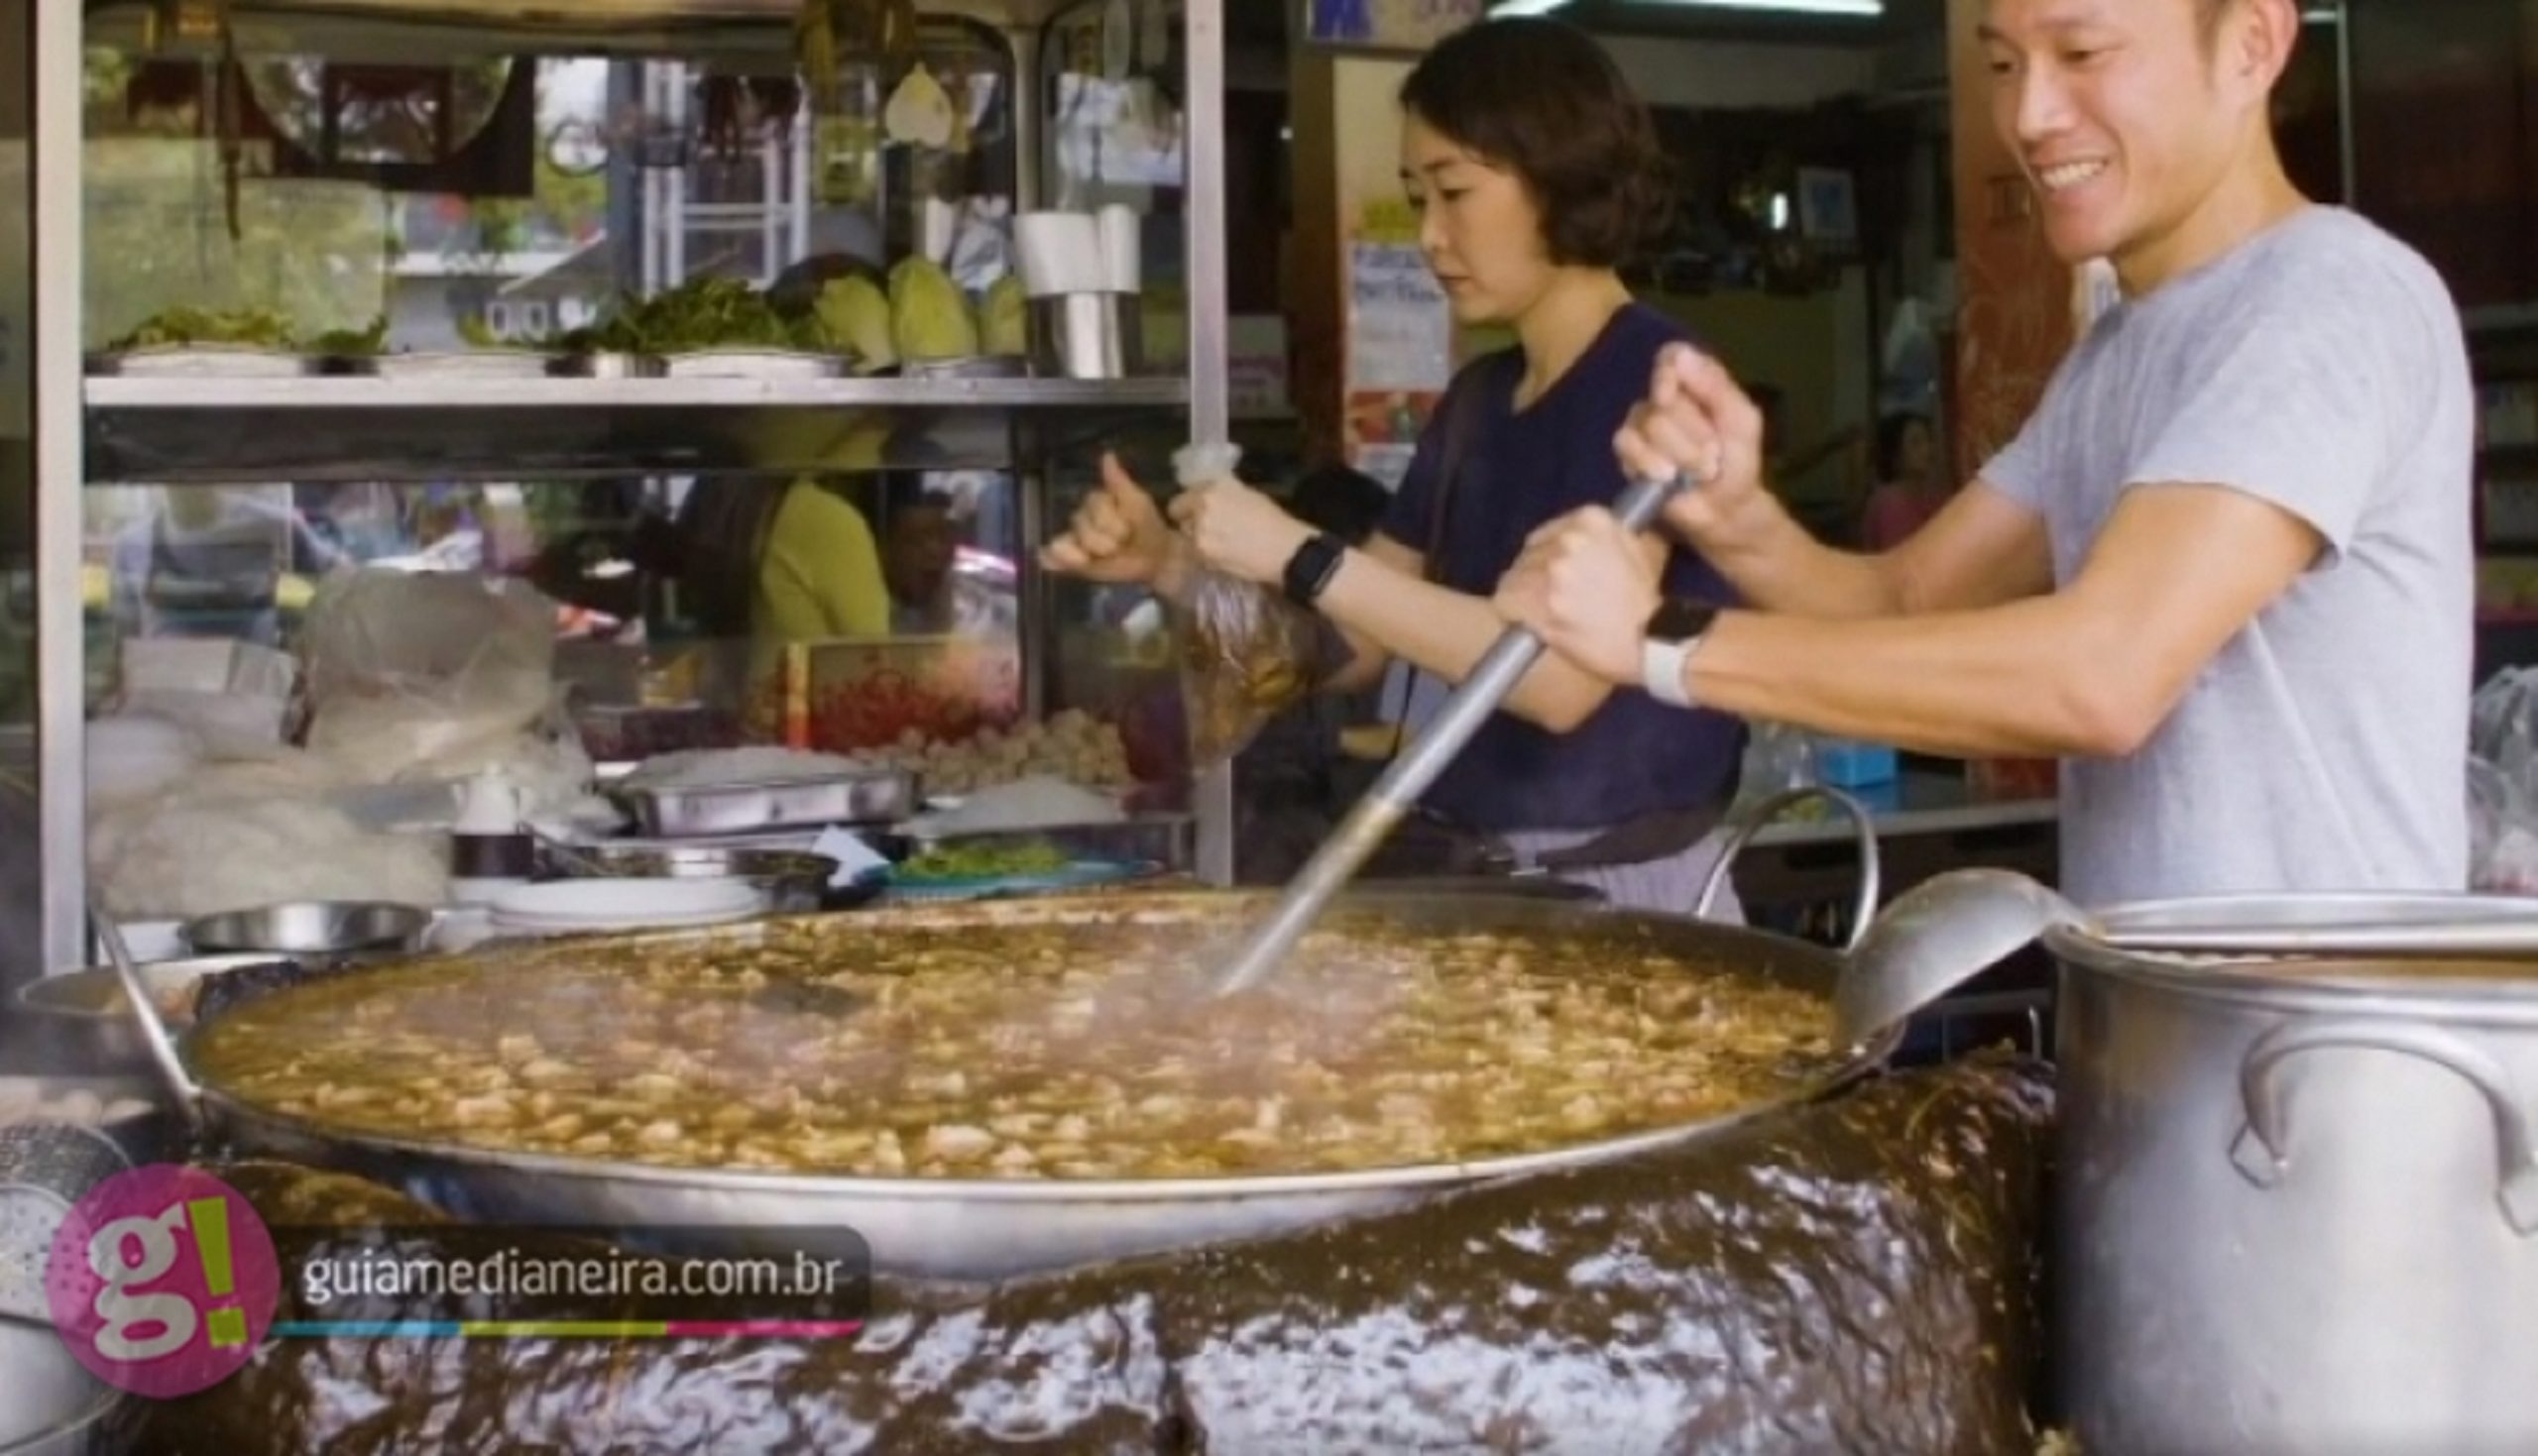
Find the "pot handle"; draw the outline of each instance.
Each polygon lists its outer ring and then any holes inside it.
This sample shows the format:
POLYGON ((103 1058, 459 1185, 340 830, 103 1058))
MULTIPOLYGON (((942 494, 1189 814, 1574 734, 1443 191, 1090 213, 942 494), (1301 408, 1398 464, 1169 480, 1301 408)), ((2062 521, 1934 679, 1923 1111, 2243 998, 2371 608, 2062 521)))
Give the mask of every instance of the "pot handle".
POLYGON ((1740 853, 1788 808, 1809 799, 1822 799, 1849 817, 1861 854, 1862 878, 1849 939, 1843 949, 1846 952, 1856 949, 1875 916, 1880 902, 1881 864, 1874 820, 1868 808, 1851 795, 1828 786, 1812 785, 1787 790, 1764 799, 1738 818, 1694 904, 1692 914, 1707 918, 1740 853))
POLYGON ((2494 1123, 2499 1169, 2498 1200, 2507 1226, 2524 1238, 2538 1232, 2538 1157, 2525 1107, 2510 1072, 2482 1051, 2440 1029, 2416 1023, 2350 1021, 2287 1024, 2264 1035, 2249 1050, 2240 1072, 2246 1123, 2231 1147, 2231 1159, 2242 1175, 2257 1187, 2273 1187, 2285 1173, 2286 1096, 2275 1073, 2285 1060, 2313 1050, 2336 1047, 2395 1053, 2442 1065, 2470 1082, 2483 1095, 2494 1123))

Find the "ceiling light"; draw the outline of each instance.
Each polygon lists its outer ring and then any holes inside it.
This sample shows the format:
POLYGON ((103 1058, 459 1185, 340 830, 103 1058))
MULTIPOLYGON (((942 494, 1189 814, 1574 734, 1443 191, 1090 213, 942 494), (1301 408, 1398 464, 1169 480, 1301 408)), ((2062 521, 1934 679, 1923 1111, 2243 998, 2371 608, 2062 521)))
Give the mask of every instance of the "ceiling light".
POLYGON ((1636 4, 1669 6, 1680 8, 1710 8, 1770 12, 1868 17, 1875 18, 1883 15, 1884 0, 1635 0, 1636 4))
MULTIPOLYGON (((1738 10, 1752 12, 1878 18, 1883 16, 1884 0, 1630 0, 1632 6, 1738 10)), ((1496 0, 1487 11, 1493 17, 1540 15, 1563 8, 1570 0, 1496 0)))

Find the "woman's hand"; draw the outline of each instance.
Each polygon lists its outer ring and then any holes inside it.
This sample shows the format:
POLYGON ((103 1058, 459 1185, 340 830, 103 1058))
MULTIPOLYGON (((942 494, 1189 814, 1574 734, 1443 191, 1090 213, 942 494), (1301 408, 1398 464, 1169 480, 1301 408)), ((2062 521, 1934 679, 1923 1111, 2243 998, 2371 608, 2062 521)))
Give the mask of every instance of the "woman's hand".
POLYGON ((1531 628, 1554 650, 1593 676, 1620 687, 1641 681, 1647 626, 1659 605, 1664 543, 1629 531, 1609 509, 1591 506, 1550 522, 1530 536, 1525 552, 1501 582, 1493 603, 1506 620, 1531 628))
POLYGON ((1179 546, 1157 504, 1111 455, 1104 453, 1101 464, 1101 486, 1079 506, 1067 529, 1041 551, 1041 564, 1050 571, 1108 584, 1155 585, 1167 575, 1179 546))
POLYGON ((1295 554, 1313 535, 1312 529, 1289 514, 1268 497, 1239 481, 1224 480, 1191 490, 1174 503, 1171 514, 1203 564, 1222 574, 1273 588, 1282 585, 1286 567, 1295 554))

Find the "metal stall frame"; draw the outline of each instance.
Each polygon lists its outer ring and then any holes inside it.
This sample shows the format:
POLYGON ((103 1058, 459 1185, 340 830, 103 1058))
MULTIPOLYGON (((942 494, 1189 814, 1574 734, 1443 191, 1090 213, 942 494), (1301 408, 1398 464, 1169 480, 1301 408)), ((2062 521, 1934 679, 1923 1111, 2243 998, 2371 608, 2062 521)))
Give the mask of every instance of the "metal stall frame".
MULTIPOLYGON (((245 459, 259 448, 288 451, 290 434, 263 427, 295 413, 335 430, 424 409, 513 425, 528 417, 623 425, 650 408, 725 411, 846 408, 1001 411, 1016 439, 1034 416, 1110 407, 1146 411, 1181 405, 1193 441, 1223 441, 1229 429, 1227 252, 1224 169, 1225 0, 1183 0, 1185 265, 1189 344, 1185 379, 1125 381, 1107 392, 1069 381, 833 382, 793 391, 722 388, 730 382, 540 381, 492 392, 459 381, 429 399, 399 397, 362 378, 297 380, 287 396, 251 382, 202 382, 202 387, 135 379, 88 379, 82 350, 82 80, 88 4, 37 6, 34 250, 38 272, 34 360, 37 397, 38 759, 42 790, 44 969, 58 972, 89 963, 85 816, 85 648, 81 593, 82 502, 92 469, 100 482, 121 478, 130 437, 112 426, 141 422, 205 455, 242 447, 240 468, 269 479, 288 462, 245 459)), ((1042 60, 1030 32, 1072 0, 933 0, 924 12, 988 21, 1015 36, 1017 96, 1036 96, 1042 60)), ((1234 868, 1232 772, 1221 768, 1198 773, 1192 785, 1198 875, 1213 884, 1230 884, 1234 868)), ((410 11, 500 27, 514 12, 501 0, 274 0, 275 8, 302 15, 332 9, 357 18, 410 11)), ((684 16, 763 22, 790 17, 796 0, 667 0, 641 9, 645 18, 684 16)), ((1043 120, 1036 106, 1017 106, 1020 207, 1037 203, 1043 120)), ((1045 610, 1024 619, 1024 661, 1047 661, 1054 629, 1045 610)), ((1046 504, 1027 485, 1024 519, 1046 525, 1046 504)), ((1024 602, 1031 602, 1037 570, 1024 550, 1024 602)), ((1015 449, 1008 469, 1046 484, 1015 449)), ((371 478, 391 478, 371 461, 345 462, 371 478)), ((640 474, 643 462, 631 459, 611 467, 640 474)), ((577 438, 564 430, 555 449, 567 453, 577 438)))
POLYGON ((86 963, 85 710, 81 516, 85 485, 83 374, 80 321, 83 280, 81 186, 83 19, 78 4, 35 5, 36 104, 31 160, 34 175, 35 327, 38 763, 41 798, 44 968, 58 970, 86 963))

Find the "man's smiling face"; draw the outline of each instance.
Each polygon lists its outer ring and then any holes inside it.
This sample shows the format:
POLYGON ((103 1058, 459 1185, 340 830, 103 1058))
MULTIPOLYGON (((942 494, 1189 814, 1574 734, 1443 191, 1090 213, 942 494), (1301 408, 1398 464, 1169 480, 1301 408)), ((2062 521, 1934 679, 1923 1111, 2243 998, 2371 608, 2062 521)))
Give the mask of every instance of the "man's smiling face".
POLYGON ((2057 257, 2071 264, 2104 256, 2122 264, 2130 252, 2155 246, 2178 229, 2244 158, 2250 104, 2263 106, 2263 90, 2239 82, 2225 61, 2245 0, 1990 0, 1980 33, 1991 75, 1995 124, 2034 187, 2045 234, 2057 257))

